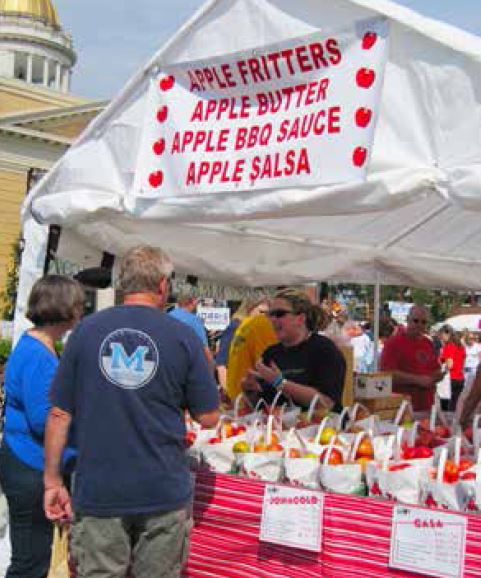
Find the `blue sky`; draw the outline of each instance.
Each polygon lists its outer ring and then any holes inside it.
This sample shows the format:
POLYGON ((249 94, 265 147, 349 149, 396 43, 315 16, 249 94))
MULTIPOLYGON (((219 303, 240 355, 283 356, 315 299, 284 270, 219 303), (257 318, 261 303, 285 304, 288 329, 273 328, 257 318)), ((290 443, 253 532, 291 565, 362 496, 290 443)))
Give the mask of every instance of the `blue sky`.
MULTIPOLYGON (((203 4, 203 0, 111 0, 107 2, 100 0, 53 0, 63 28, 72 35, 78 58, 73 77, 72 93, 82 96, 100 99, 112 98, 128 80, 175 32, 182 23, 187 19, 203 4)), ((481 0, 398 0, 398 2, 423 14, 455 25, 481 36, 481 0)))

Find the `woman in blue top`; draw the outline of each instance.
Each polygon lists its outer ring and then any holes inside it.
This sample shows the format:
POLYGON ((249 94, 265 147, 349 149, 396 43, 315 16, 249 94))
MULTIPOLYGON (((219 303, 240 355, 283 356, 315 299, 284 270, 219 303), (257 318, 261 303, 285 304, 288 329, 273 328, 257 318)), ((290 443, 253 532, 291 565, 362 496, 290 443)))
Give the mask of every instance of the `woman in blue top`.
MULTIPOLYGON (((58 362, 55 345, 75 324, 83 314, 84 294, 81 284, 71 279, 56 275, 50 275, 39 280, 34 284, 29 298, 27 316, 35 326, 23 334, 9 357, 5 370, 5 418, 3 439, 0 451, 0 482, 8 503, 12 555, 6 578, 43 578, 48 574, 53 530, 51 523, 46 519, 43 509, 43 481, 44 459, 43 440, 46 420, 50 405, 48 393, 58 362)), ((73 449, 65 452, 64 461, 73 459, 73 449)))

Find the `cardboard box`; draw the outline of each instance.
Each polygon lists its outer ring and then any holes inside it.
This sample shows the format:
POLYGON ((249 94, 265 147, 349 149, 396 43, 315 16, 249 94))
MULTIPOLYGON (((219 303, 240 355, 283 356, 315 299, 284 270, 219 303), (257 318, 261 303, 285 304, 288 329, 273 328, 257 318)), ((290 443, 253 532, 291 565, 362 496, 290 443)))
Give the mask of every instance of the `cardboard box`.
POLYGON ((402 402, 406 397, 401 394, 392 393, 392 395, 380 398, 359 398, 356 400, 367 408, 371 413, 375 413, 380 410, 385 410, 392 409, 397 410, 400 406, 402 402))
POLYGON ((373 373, 364 373, 356 375, 355 386, 355 395, 356 399, 361 398, 367 399, 389 397, 392 393, 392 374, 385 372, 377 372, 373 373))

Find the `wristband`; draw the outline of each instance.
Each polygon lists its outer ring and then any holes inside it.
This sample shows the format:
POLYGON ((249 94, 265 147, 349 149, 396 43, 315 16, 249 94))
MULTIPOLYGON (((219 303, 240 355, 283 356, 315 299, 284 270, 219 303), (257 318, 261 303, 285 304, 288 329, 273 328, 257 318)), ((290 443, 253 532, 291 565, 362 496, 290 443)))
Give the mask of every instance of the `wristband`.
POLYGON ((276 377, 269 385, 277 390, 284 380, 282 373, 279 373, 276 377))

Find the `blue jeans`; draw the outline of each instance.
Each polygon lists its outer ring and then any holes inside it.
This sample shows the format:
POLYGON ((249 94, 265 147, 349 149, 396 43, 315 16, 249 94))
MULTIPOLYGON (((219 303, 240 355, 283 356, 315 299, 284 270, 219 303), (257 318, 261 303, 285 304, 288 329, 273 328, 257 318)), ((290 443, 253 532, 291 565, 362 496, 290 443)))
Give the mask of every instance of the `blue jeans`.
POLYGON ((43 472, 31 468, 17 458, 3 441, 0 451, 0 483, 7 500, 9 511, 10 537, 12 549, 11 563, 4 578, 43 578, 47 576, 50 562, 52 540, 53 536, 53 526, 45 517, 43 507, 43 472))

